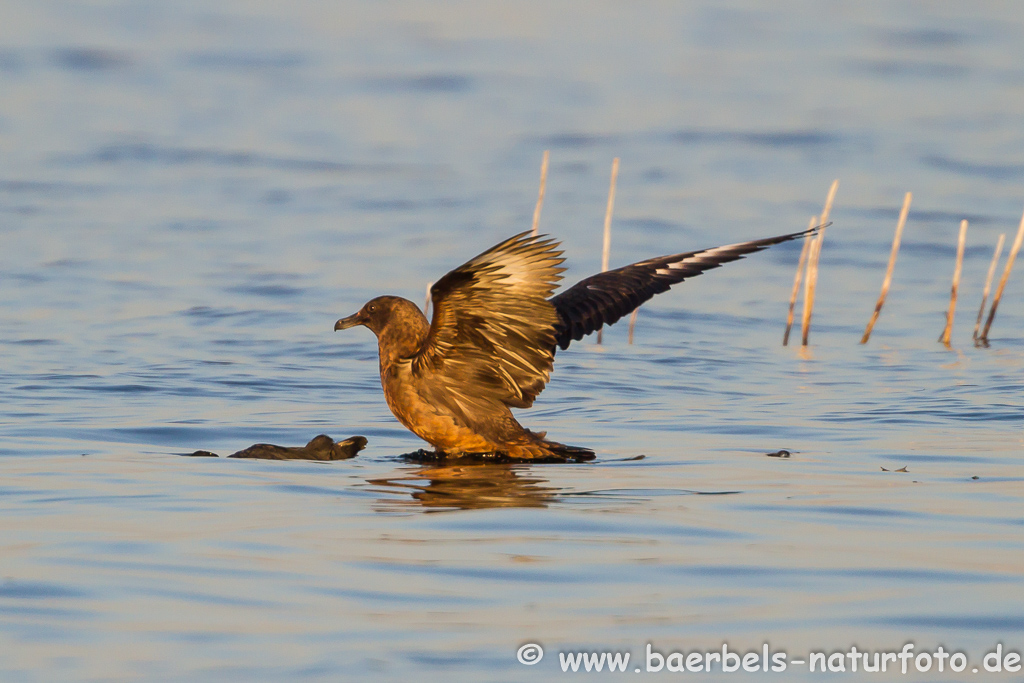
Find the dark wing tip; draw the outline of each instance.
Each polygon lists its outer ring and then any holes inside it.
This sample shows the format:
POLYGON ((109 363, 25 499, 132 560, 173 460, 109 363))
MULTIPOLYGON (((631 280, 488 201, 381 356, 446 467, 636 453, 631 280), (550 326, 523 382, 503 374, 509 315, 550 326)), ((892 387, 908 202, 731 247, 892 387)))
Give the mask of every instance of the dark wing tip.
POLYGON ((560 319, 555 340, 559 348, 566 349, 572 341, 578 340, 605 325, 611 325, 657 294, 666 291, 674 284, 771 246, 818 233, 830 224, 825 224, 790 234, 728 245, 699 251, 657 257, 589 277, 551 299, 560 319))

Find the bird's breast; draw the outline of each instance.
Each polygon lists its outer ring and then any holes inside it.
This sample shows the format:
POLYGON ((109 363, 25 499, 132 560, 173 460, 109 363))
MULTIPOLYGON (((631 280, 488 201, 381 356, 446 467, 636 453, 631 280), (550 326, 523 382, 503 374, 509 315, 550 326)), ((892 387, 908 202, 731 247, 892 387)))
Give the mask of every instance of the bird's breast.
POLYGON ((411 362, 402 361, 381 366, 381 380, 387 405, 398 420, 411 431, 440 450, 452 452, 486 452, 495 449, 495 444, 477 433, 467 425, 463 425, 445 408, 425 399, 418 386, 424 379, 413 372, 411 362))

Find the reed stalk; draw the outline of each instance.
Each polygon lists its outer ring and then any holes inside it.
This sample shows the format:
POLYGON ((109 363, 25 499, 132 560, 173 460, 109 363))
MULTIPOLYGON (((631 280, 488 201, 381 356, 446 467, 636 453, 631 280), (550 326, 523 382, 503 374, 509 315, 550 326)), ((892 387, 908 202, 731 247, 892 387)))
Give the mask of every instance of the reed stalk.
POLYGON ((545 195, 546 183, 550 154, 550 150, 545 150, 543 156, 542 160, 539 193, 533 217, 532 228, 532 236, 538 235, 539 221, 545 195))
POLYGON ((820 219, 821 229, 817 234, 809 250, 807 264, 807 279, 805 285, 802 327, 802 346, 808 345, 810 324, 812 315, 818 274, 818 264, 829 216, 838 187, 839 182, 837 178, 830 187, 820 219))
POLYGON ((1000 234, 987 275, 984 287, 982 300, 979 309, 973 333, 973 339, 977 342, 980 327, 988 297, 991 290, 991 286, 994 275, 1005 241, 1006 234, 1000 234))
POLYGON ((958 242, 956 262, 951 289, 951 296, 949 308, 946 317, 946 324, 943 332, 940 336, 939 341, 949 348, 950 340, 955 313, 965 245, 966 234, 968 226, 968 220, 961 220, 958 242))
MULTIPOLYGON (((608 270, 610 251, 611 229, 611 223, 614 205, 617 178, 620 159, 617 157, 613 159, 612 166, 610 184, 604 224, 602 259, 602 273, 608 270)), ((602 344, 602 335, 603 329, 599 329, 597 337, 597 344, 602 344)))
POLYGON ((635 324, 638 316, 638 312, 639 308, 633 310, 630 320, 628 331, 628 344, 633 344, 635 324))
POLYGON ((883 282, 880 295, 873 313, 860 342, 862 344, 866 344, 876 323, 886 299, 890 286, 895 264, 901 243, 901 237, 907 218, 912 198, 912 192, 906 192, 902 208, 899 217, 893 242, 887 269, 883 282))
MULTIPOLYGON (((795 305, 798 294, 804 267, 813 239, 812 235, 806 235, 804 241, 796 271, 788 310, 787 321, 782 344, 787 347, 794 318, 794 313, 795 305)), ((808 229, 810 229, 818 225, 818 217, 813 215, 810 219, 808 229)))
POLYGON ((814 237, 809 249, 804 287, 804 295, 802 319, 802 346, 808 346, 810 324, 817 278, 817 262, 821 244, 820 235, 814 237))
POLYGON ((1024 216, 1022 216, 1021 222, 1015 239, 1008 256, 1000 282, 993 300, 989 314, 982 334, 980 340, 987 345, 988 341, 988 334, 996 313, 997 309, 1010 274, 1016 257, 1024 240, 1024 216))

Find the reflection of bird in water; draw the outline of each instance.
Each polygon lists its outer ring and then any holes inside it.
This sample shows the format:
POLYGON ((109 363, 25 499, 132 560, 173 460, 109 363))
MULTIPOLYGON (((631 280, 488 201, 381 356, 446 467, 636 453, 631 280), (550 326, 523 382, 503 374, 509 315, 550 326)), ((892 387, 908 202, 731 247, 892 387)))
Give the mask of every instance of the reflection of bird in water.
POLYGON ((655 258, 592 276, 551 298, 564 270, 556 241, 523 233, 499 244, 445 275, 431 289, 434 315, 431 323, 412 301, 388 295, 369 300, 356 314, 337 321, 335 331, 363 324, 378 337, 381 381, 389 408, 404 425, 444 454, 497 454, 516 459, 547 460, 577 460, 594 458, 593 451, 546 440, 545 435, 522 428, 509 409, 530 407, 549 379, 556 345, 564 349, 575 340, 616 321, 670 286, 753 252, 808 234, 812 231, 655 258))
MULTIPOLYGON (((368 480, 370 484, 383 487, 389 492, 408 491, 413 499, 401 501, 401 505, 418 505, 433 511, 478 509, 510 507, 545 507, 556 500, 559 489, 544 485, 548 481, 514 465, 476 462, 456 465, 428 466, 403 472, 400 476, 368 480)), ((386 502, 393 506, 393 501, 386 502)))

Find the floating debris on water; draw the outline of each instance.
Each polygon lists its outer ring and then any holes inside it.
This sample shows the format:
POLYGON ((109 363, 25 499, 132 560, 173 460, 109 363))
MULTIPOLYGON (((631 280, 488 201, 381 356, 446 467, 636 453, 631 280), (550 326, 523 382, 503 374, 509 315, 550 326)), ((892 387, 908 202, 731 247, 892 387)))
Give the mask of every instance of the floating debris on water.
MULTIPOLYGON (((304 446, 298 447, 288 447, 259 443, 227 456, 231 458, 282 460, 297 460, 330 461, 350 459, 356 456, 366 445, 368 441, 364 436, 354 436, 337 443, 331 437, 322 434, 315 437, 304 446)), ((190 457, 219 457, 216 453, 202 450, 183 455, 190 457)))

